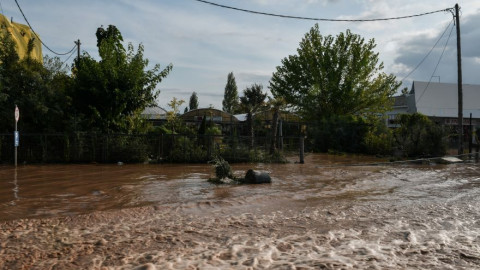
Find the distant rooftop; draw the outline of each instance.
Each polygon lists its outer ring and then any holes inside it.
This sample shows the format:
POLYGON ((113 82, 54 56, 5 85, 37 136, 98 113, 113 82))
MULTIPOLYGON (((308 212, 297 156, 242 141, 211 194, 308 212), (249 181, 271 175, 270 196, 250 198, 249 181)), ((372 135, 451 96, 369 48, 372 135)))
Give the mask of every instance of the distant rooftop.
MULTIPOLYGON (((444 83, 413 81, 410 93, 409 98, 414 98, 416 111, 428 116, 443 117, 458 117, 458 88, 457 84, 451 83, 444 83)), ((480 85, 463 84, 463 111, 464 117, 468 117, 471 112, 473 118, 480 118, 480 85)))

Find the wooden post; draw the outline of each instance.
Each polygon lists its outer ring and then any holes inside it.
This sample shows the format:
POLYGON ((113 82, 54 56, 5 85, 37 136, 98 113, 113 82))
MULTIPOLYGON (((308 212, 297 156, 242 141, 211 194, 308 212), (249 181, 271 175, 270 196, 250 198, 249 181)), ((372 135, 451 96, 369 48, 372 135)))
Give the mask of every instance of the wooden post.
POLYGON ((456 32, 457 32, 457 63, 458 85, 458 126, 459 132, 458 136, 459 140, 458 151, 458 155, 463 155, 463 98, 462 79, 462 75, 461 52, 461 45, 460 26, 459 11, 459 7, 457 3, 455 6, 456 32))
POLYGON ((469 124, 469 153, 470 155, 472 152, 472 144, 473 136, 472 119, 472 113, 470 113, 469 124))
POLYGON ((279 122, 279 137, 278 135, 279 139, 278 147, 282 152, 283 148, 283 120, 280 119, 279 122))
POLYGON ((298 163, 304 164, 304 138, 303 134, 300 138, 300 162, 298 163))

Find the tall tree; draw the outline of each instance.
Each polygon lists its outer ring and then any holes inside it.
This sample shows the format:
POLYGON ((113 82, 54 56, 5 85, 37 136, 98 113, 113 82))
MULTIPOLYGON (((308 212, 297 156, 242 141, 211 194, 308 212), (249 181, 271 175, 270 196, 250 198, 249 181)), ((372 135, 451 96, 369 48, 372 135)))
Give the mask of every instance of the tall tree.
POLYGON ((223 107, 223 111, 228 112, 233 114, 237 112, 239 104, 239 100, 238 91, 235 78, 233 72, 230 72, 228 75, 227 82, 225 88, 224 94, 224 98, 222 103, 223 107))
POLYGON ((250 147, 253 148, 254 146, 254 116, 257 111, 264 105, 264 101, 267 95, 267 94, 262 92, 263 86, 259 84, 254 84, 250 87, 248 87, 243 91, 243 95, 240 99, 240 105, 242 110, 247 113, 247 122, 250 133, 251 140, 250 147))
POLYGON ((387 111, 390 104, 390 98, 396 91, 400 85, 394 75, 388 75, 382 72, 384 67, 383 63, 379 63, 378 53, 373 52, 376 45, 373 39, 366 41, 360 35, 352 34, 349 30, 334 37, 321 35, 317 23, 305 36, 302 40, 296 54, 288 56, 282 60, 282 65, 278 66, 270 81, 270 87, 272 94, 276 97, 283 97, 301 114, 309 120, 313 120, 334 115, 359 115, 387 111))
POLYGON ((101 60, 97 61, 85 52, 81 58, 76 70, 75 82, 72 95, 75 101, 74 108, 76 115, 81 119, 80 124, 84 130, 96 130, 104 132, 142 132, 144 122, 140 115, 144 108, 153 104, 159 93, 156 87, 169 73, 172 68, 171 64, 162 70, 157 63, 151 70, 147 70, 148 60, 144 58, 144 48, 141 43, 136 51, 130 42, 126 50, 122 43, 123 38, 116 27, 110 25, 106 30, 101 27, 97 30, 97 43, 101 60))
POLYGON ((198 109, 198 100, 197 93, 194 91, 190 97, 189 104, 189 109, 192 110, 198 109))
POLYGON ((268 105, 270 106, 273 112, 272 121, 272 139, 270 149, 270 154, 276 153, 275 152, 277 148, 278 134, 278 123, 280 116, 281 109, 286 105, 285 99, 283 97, 271 98, 269 97, 268 105))
POLYGON ((179 115, 180 110, 180 106, 186 101, 182 100, 179 100, 175 97, 173 97, 171 101, 167 104, 171 109, 171 110, 167 112, 167 121, 169 125, 171 128, 172 134, 176 132, 181 123, 179 122, 181 121, 179 115))
MULTIPOLYGON (((67 113, 71 100, 65 95, 65 89, 69 88, 71 84, 71 79, 64 72, 60 70, 61 65, 58 58, 45 58, 44 65, 31 57, 20 58, 16 50, 16 46, 10 34, 6 31, 0 32, 0 132, 11 132, 14 127, 14 123, 12 113, 17 104, 21 112, 21 121, 18 122, 18 129, 24 132, 51 132, 64 131, 69 119, 67 113)), ((33 44, 30 44, 29 51, 33 50, 33 44)))

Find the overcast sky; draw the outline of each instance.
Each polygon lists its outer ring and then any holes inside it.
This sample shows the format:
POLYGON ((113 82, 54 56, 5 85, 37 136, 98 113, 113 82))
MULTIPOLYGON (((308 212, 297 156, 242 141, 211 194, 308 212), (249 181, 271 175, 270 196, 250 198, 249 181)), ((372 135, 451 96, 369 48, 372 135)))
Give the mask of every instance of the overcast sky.
MULTIPOLYGON (((74 0, 46 0, 38 1, 17 0, 33 28, 50 48, 58 52, 68 52, 74 45, 74 40, 81 39, 81 49, 98 59, 95 32, 101 26, 115 25, 121 32, 126 43, 131 42, 136 48, 141 42, 145 48, 145 55, 152 65, 157 63, 164 67, 172 62, 173 70, 158 87, 162 91, 157 103, 163 108, 173 96, 187 101, 194 90, 198 95, 200 107, 213 106, 218 109, 222 108, 223 95, 228 73, 234 72, 240 95, 242 90, 254 83, 261 83, 267 92, 269 79, 283 58, 296 53, 299 43, 305 34, 316 22, 311 21, 287 19, 250 14, 221 8, 191 0, 74 0)), ((433 73, 433 82, 457 82, 456 57, 456 33, 454 29, 445 48, 450 33, 449 23, 453 21, 452 14, 445 11, 431 15, 392 21, 359 23, 333 22, 319 22, 320 30, 323 35, 335 35, 348 29, 368 39, 374 38, 377 45, 376 49, 385 65, 384 71, 396 75, 398 80, 403 79, 426 55, 444 32, 444 36, 423 64, 403 82, 409 88, 412 80, 429 81, 433 73), (444 48, 446 49, 435 73, 435 69, 444 48)), ((410 15, 454 7, 457 1, 461 8, 461 23, 463 74, 463 82, 469 84, 480 84, 480 0, 400 0, 396 1, 384 0, 209 0, 215 3, 262 12, 305 17, 342 19, 380 18, 410 15)), ((26 24, 13 0, 0 1, 3 14, 17 22, 26 24)), ((43 53, 53 56, 47 49, 43 48, 43 53)), ((64 62, 68 56, 61 56, 64 62)), ((66 62, 71 63, 73 57, 66 62)))

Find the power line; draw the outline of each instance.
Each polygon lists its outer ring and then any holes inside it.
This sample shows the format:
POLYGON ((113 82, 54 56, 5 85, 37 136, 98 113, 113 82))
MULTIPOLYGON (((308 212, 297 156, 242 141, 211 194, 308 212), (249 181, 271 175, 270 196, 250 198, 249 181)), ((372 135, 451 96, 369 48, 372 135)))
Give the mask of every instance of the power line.
POLYGON ((41 44, 51 52, 57 55, 65 55, 69 54, 76 49, 76 45, 69 51, 65 53, 59 53, 54 51, 47 46, 40 38, 33 29, 26 17, 17 0, 15 0, 15 2, 21 13, 23 17, 32 31, 39 40, 40 40, 41 44))
POLYGON ((290 19, 307 20, 318 21, 341 22, 366 22, 379 21, 396 20, 416 17, 428 15, 441 12, 448 12, 454 8, 450 8, 444 9, 428 12, 417 14, 405 16, 393 17, 386 18, 366 19, 337 19, 321 18, 305 17, 286 15, 277 14, 250 10, 228 6, 207 1, 203 0, 193 0, 195 1, 214 6, 228 9, 260 15, 270 16, 290 19))
POLYGON ((56 71, 57 72, 63 69, 63 68, 65 64, 65 68, 68 64, 67 62, 75 53, 75 51, 72 51, 68 58, 64 61, 63 62, 60 66, 56 71))
POLYGON ((447 46, 451 36, 454 27, 452 26, 447 40, 444 47, 439 59, 433 72, 427 85, 422 93, 416 102, 417 103, 419 102, 425 93, 427 91, 430 84, 432 80, 433 76, 435 73, 442 59, 447 46))
POLYGON ((420 66, 426 59, 431 53, 435 47, 436 47, 439 42, 443 37, 451 25, 453 21, 451 21, 447 26, 442 34, 437 40, 433 46, 430 50, 424 57, 417 65, 413 70, 408 73, 408 75, 407 75, 401 80, 402 82, 410 76, 416 69, 420 67, 420 66))

